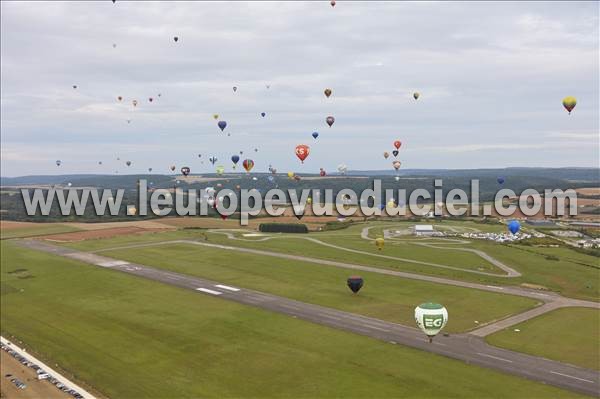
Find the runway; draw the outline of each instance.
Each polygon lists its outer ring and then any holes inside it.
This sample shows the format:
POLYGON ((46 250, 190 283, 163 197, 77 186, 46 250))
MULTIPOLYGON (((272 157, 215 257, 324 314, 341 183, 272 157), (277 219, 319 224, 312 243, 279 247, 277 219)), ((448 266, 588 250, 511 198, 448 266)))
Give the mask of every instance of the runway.
POLYGON ((482 338, 471 334, 460 334, 449 336, 437 336, 432 344, 419 329, 404 326, 393 323, 268 294, 163 270, 58 246, 35 240, 21 240, 20 244, 26 247, 81 261, 90 264, 115 270, 186 289, 191 290, 201 295, 208 295, 283 314, 341 330, 347 331, 384 341, 392 345, 400 344, 488 368, 523 377, 562 388, 594 396, 600 396, 600 373, 594 370, 590 370, 559 362, 490 346, 484 342, 482 338))

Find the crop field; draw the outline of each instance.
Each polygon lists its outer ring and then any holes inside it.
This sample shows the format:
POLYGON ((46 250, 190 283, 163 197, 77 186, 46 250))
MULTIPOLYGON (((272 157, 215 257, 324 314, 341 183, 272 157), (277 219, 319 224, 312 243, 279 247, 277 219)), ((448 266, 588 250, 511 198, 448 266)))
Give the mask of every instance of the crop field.
POLYGON ((107 397, 313 397, 317 396, 374 397, 422 396, 485 397, 579 397, 573 393, 423 352, 331 329, 288 317, 229 302, 55 256, 15 247, 13 243, 4 241, 2 245, 2 304, 1 333, 24 341, 29 351, 60 366, 65 373, 107 397), (430 384, 433 370, 448 377, 430 384))

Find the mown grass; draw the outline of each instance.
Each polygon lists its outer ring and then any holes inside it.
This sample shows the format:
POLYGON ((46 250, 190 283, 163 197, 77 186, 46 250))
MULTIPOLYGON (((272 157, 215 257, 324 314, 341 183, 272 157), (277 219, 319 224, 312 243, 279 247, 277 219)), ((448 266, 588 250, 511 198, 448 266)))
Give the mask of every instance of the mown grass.
POLYGON ((317 264, 186 244, 165 245, 108 251, 101 254, 111 257, 214 280, 219 282, 257 290, 321 305, 413 326, 414 322, 414 308, 421 303, 430 301, 443 303, 451 314, 446 330, 452 332, 460 332, 475 328, 484 323, 509 316, 535 306, 537 302, 531 299, 395 277, 387 275, 357 271, 317 264), (353 274, 359 274, 365 279, 365 285, 358 295, 353 295, 346 285, 346 278, 353 274))
POLYGON ((46 223, 44 224, 36 224, 31 226, 0 229, 0 239, 23 238, 50 234, 54 234, 71 232, 80 231, 80 229, 75 227, 57 223, 46 223))
POLYGON ((598 334, 600 327, 600 310, 589 308, 564 308, 550 312, 486 337, 486 341, 493 345, 521 352, 569 363, 587 368, 600 370, 600 340, 598 334), (514 331, 517 328, 519 332, 514 331))
POLYGON ((551 398, 580 397, 574 393, 423 352, 320 326, 289 317, 257 309, 47 254, 15 247, 11 242, 2 242, 0 280, 16 289, 3 294, 1 305, 1 334, 16 336, 31 351, 109 397, 133 398, 198 397, 252 397, 256 398, 287 397, 422 397, 503 398, 508 397, 551 398), (35 278, 20 280, 6 272, 25 267, 35 278))

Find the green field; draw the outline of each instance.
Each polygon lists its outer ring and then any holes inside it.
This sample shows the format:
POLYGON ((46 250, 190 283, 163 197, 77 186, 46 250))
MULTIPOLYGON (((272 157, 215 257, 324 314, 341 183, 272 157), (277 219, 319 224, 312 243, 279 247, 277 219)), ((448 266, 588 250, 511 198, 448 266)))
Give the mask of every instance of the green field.
POLYGON ((63 371, 110 397, 398 397, 528 397, 549 398, 578 397, 576 394, 427 353, 327 328, 285 316, 272 313, 58 257, 15 247, 9 242, 2 242, 1 267, 2 295, 1 334, 13 335, 24 342, 27 348, 52 364, 58 363, 63 371))
POLYGON ((359 273, 365 280, 365 285, 358 295, 353 295, 346 285, 346 278, 358 271, 310 263, 197 246, 190 244, 171 244, 158 246, 106 251, 101 254, 114 258, 170 270, 177 272, 211 279, 219 282, 257 290, 338 309, 413 326, 414 322, 414 307, 421 303, 430 301, 442 303, 452 312, 446 329, 451 332, 459 332, 475 328, 484 323, 509 316, 535 306, 537 302, 531 299, 395 277, 381 274, 364 272, 359 273))
POLYGON ((565 308, 550 312, 486 337, 486 341, 493 345, 521 352, 569 363, 587 368, 600 370, 600 339, 598 333, 600 326, 600 313, 597 309, 585 308, 565 308), (513 330, 520 329, 519 333, 513 330))
MULTIPOLYGON (((409 237, 401 240, 386 240, 384 251, 378 251, 373 244, 360 238, 360 232, 364 226, 374 226, 372 230, 394 226, 388 222, 372 222, 367 224, 357 223, 343 230, 302 235, 274 234, 274 239, 259 242, 256 237, 243 240, 231 240, 221 233, 202 230, 189 230, 105 239, 66 244, 71 247, 83 250, 95 250, 130 244, 181 239, 203 240, 208 237, 209 242, 233 246, 266 250, 338 261, 450 278, 458 280, 497 285, 518 285, 523 283, 540 285, 569 297, 598 301, 600 297, 600 267, 598 258, 565 247, 557 248, 546 248, 512 244, 501 244, 480 240, 472 240, 467 244, 443 244, 443 240, 426 240, 409 237), (504 278, 473 273, 468 270, 501 273, 505 273, 475 254, 456 250, 451 248, 467 248, 480 250, 522 273, 518 278, 504 278), (375 256, 380 254, 400 258, 411 259, 462 268, 467 270, 453 270, 375 256), (368 253, 360 254, 308 241, 302 238, 314 238, 320 241, 350 249, 357 249, 368 253), (425 247, 416 243, 427 243, 448 248, 435 248, 425 247)), ((484 227, 498 228, 494 225, 463 222, 470 228, 484 227)), ((459 229, 463 223, 452 221, 444 224, 459 229)), ((400 221, 400 228, 405 228, 411 224, 400 221)))

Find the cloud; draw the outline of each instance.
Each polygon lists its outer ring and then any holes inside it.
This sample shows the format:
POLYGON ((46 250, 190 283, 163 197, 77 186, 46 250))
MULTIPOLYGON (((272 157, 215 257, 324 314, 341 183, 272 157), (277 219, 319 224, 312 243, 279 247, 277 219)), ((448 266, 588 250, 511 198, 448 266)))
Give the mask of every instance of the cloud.
POLYGON ((342 161, 355 169, 381 169, 391 166, 381 155, 397 137, 405 143, 402 160, 406 167, 444 167, 535 166, 549 164, 587 166, 597 165, 598 149, 591 136, 599 131, 598 2, 507 3, 503 2, 340 2, 334 9, 325 2, 116 2, 1 2, 1 147, 3 175, 55 172, 43 162, 62 159, 65 172, 95 172, 92 166, 67 162, 71 159, 114 159, 117 154, 135 147, 136 165, 154 166, 188 163, 194 171, 211 171, 207 164, 199 164, 198 153, 213 154, 224 160, 240 150, 253 153, 258 172, 272 164, 281 170, 317 173, 320 167, 331 170, 342 161), (299 143, 311 144, 311 155, 303 166, 298 163, 292 150, 299 143), (574 94, 579 102, 571 117, 562 109, 561 98, 574 94), (216 113, 229 124, 224 134, 216 127, 212 114, 216 113), (335 115, 336 123, 329 129, 324 122, 326 115, 335 115), (333 88, 334 95, 327 100, 322 93, 325 87, 333 88), (321 133, 316 141, 309 135, 315 130, 321 133), (418 101, 411 98, 414 91, 422 93, 418 101), (138 99, 138 107, 131 107, 131 100, 138 99))

